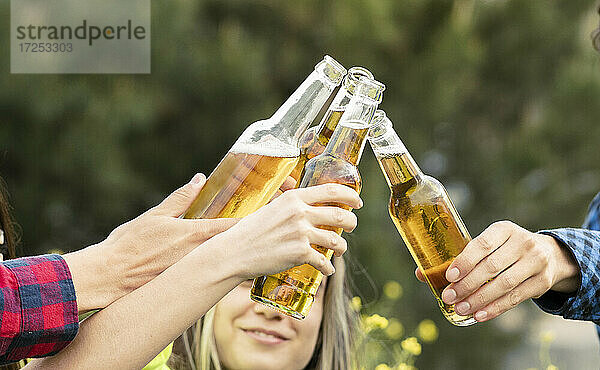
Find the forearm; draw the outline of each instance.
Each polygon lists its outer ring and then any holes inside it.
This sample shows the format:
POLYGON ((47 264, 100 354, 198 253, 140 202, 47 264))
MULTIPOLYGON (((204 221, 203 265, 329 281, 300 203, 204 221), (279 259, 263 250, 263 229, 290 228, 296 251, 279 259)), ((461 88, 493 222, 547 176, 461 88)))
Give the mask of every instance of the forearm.
POLYGON ((108 307, 83 322, 78 336, 68 347, 56 356, 34 362, 27 368, 71 368, 76 369, 97 368, 99 364, 107 368, 142 368, 159 352, 206 312, 241 281, 234 272, 234 268, 223 262, 228 260, 224 243, 215 237, 202 245, 147 284, 116 301, 108 307))

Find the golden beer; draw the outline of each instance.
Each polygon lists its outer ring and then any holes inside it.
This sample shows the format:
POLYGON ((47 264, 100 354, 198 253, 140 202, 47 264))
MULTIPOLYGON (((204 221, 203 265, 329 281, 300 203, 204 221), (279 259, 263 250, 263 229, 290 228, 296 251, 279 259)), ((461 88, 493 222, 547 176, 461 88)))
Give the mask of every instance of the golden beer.
POLYGON ((272 156, 257 154, 230 152, 224 157, 207 181, 201 192, 186 212, 183 218, 223 218, 242 217, 254 212, 267 203, 295 166, 298 160, 297 153, 297 148, 290 148, 289 153, 277 153, 281 156, 272 156))
POLYGON ((328 55, 315 66, 314 70, 279 109, 268 119, 255 122, 247 128, 208 178, 205 185, 183 217, 188 218, 209 218, 244 217, 255 211, 267 203, 296 166, 300 152, 298 146, 299 140, 333 92, 336 86, 340 84, 346 72, 345 68, 328 55))
POLYGON ((444 315, 453 325, 466 326, 476 322, 471 315, 465 316, 458 315, 454 310, 454 305, 445 304, 441 298, 442 291, 450 284, 445 277, 446 270, 455 257, 462 251, 471 238, 466 228, 442 184, 434 178, 423 174, 398 137, 389 123, 388 127, 378 132, 381 136, 368 138, 391 190, 389 209, 390 216, 418 266, 424 273, 426 280, 444 315))
MULTIPOLYGON (((362 182, 357 166, 363 151, 371 120, 381 97, 379 93, 379 100, 372 99, 364 95, 363 87, 358 89, 357 96, 352 98, 349 108, 340 121, 323 153, 309 160, 306 164, 299 186, 301 188, 328 183, 336 183, 346 185, 360 193, 362 182)), ((302 319, 306 317, 314 300, 315 295, 324 275, 309 264, 304 264, 273 275, 256 278, 251 291, 251 298, 256 301, 267 305, 297 319, 302 319)), ((366 85, 364 89, 370 91, 375 88, 382 92, 385 86, 371 79, 360 81, 366 85)), ((333 256, 333 251, 317 245, 311 246, 328 258, 333 256)), ((348 206, 337 203, 323 203, 319 206, 335 206, 349 210, 348 206)), ((329 230, 342 234, 342 228, 321 227, 322 229, 329 230)))

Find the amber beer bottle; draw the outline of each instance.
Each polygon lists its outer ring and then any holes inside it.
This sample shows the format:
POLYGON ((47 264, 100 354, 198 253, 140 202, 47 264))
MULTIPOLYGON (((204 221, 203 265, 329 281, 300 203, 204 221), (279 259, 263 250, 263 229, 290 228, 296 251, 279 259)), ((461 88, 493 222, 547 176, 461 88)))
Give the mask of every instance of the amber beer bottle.
MULTIPOLYGON (((362 182, 357 166, 363 151, 371 121, 377 107, 381 101, 384 85, 372 79, 361 77, 357 87, 356 91, 333 133, 331 138, 323 153, 309 160, 305 167, 299 184, 300 188, 329 183, 339 183, 350 187, 360 193, 362 182)), ((304 264, 274 275, 260 277, 255 279, 251 292, 251 298, 256 301, 267 305, 297 319, 303 319, 308 314, 318 288, 324 275, 311 266, 304 264)), ((314 248, 329 258, 333 256, 333 251, 313 244, 314 248)), ((322 206, 336 206, 346 209, 351 209, 347 206, 336 203, 323 203, 322 206)), ((341 235, 342 229, 322 227, 324 229, 334 231, 341 235)))
POLYGON ((369 135, 369 141, 391 191, 389 206, 389 214, 419 268, 423 271, 428 284, 438 303, 442 312, 449 322, 457 326, 468 326, 476 322, 471 315, 465 316, 458 315, 454 310, 454 305, 445 304, 441 298, 442 290, 450 284, 445 277, 445 272, 450 264, 471 239, 469 233, 441 183, 433 177, 423 174, 394 130, 389 119, 383 115, 378 120, 374 120, 369 135))
POLYGON ((345 68, 331 57, 325 56, 323 60, 316 65, 313 71, 272 117, 251 124, 240 137, 208 178, 205 185, 183 217, 188 218, 216 218, 243 217, 257 210, 268 202, 297 164, 299 154, 298 141, 346 74, 345 68))
POLYGON ((299 159, 295 169, 292 172, 290 176, 298 181, 307 161, 322 153, 329 141, 339 121, 354 93, 360 77, 374 78, 371 72, 365 68, 361 67, 351 67, 343 81, 339 90, 322 119, 319 125, 310 127, 301 138, 299 143, 300 153, 299 159))

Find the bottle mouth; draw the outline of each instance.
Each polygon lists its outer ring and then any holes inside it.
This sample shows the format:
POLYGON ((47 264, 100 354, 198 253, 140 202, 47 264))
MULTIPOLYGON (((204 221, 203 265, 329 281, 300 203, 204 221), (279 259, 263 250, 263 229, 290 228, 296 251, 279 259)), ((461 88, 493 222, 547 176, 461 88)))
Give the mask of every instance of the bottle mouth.
POLYGON ((318 63, 315 67, 315 71, 319 72, 325 75, 334 87, 339 85, 342 81, 347 72, 346 68, 333 58, 329 55, 325 55, 322 61, 318 63))
POLYGON ((374 79, 373 75, 368 69, 359 66, 355 66, 350 68, 343 82, 343 85, 349 92, 354 93, 354 89, 362 76, 370 79, 374 79))
POLYGON ((368 139, 371 141, 377 141, 385 138, 390 129, 393 130, 393 125, 391 121, 383 110, 377 109, 372 119, 368 135, 368 139))
POLYGON ((384 84, 372 78, 369 78, 365 76, 360 77, 356 88, 355 94, 361 95, 374 101, 378 104, 382 102, 383 97, 383 93, 387 87, 384 84))

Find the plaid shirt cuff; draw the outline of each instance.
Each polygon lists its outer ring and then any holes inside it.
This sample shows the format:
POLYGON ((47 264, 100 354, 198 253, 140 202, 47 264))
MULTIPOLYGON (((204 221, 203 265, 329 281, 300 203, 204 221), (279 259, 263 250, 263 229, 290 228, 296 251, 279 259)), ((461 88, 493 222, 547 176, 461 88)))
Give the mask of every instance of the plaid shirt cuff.
MULTIPOLYGON (((13 339, 9 342, 7 348, 2 348, 0 352, 0 362, 16 361, 25 358, 49 356, 55 354, 68 345, 76 336, 79 326, 75 291, 68 265, 61 256, 53 254, 40 256, 22 258, 2 262, 3 267, 11 271, 17 284, 15 288, 18 292, 14 303, 6 302, 7 294, 4 294, 4 305, 0 325, 4 331, 4 320, 7 315, 20 315, 20 327, 13 339)), ((10 322, 15 323, 14 316, 10 322)))
POLYGON ((570 250, 580 270, 580 286, 577 292, 569 295, 552 291, 548 292, 538 299, 532 300, 543 310, 549 313, 562 316, 567 319, 584 320, 600 323, 600 231, 570 228, 539 231, 540 233, 552 236, 570 250))

